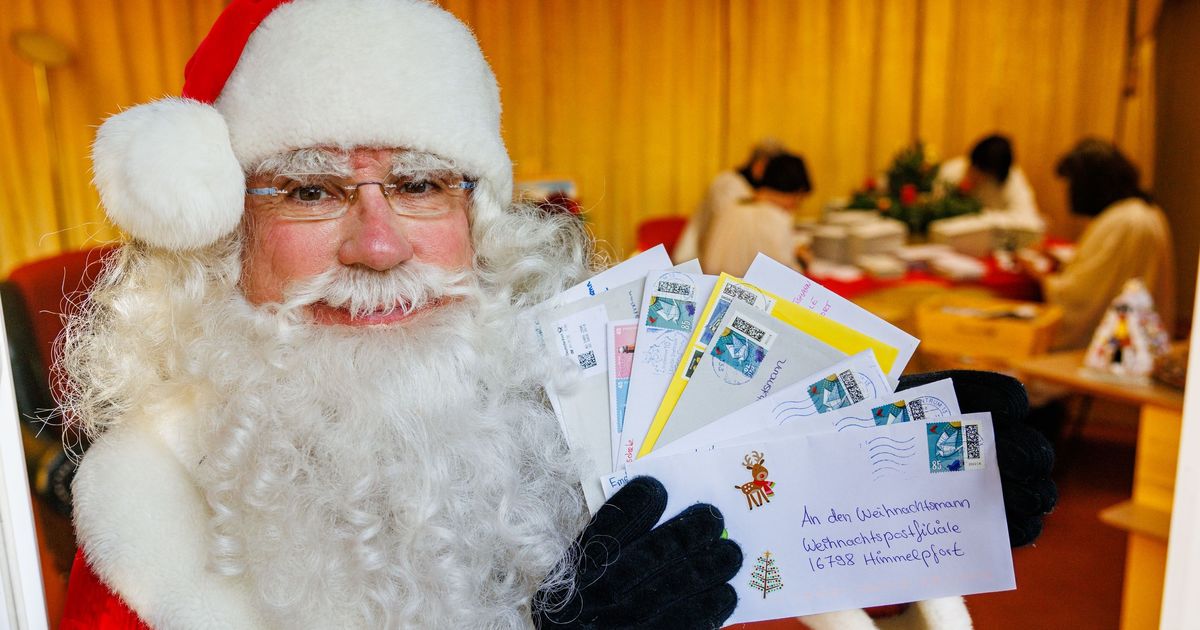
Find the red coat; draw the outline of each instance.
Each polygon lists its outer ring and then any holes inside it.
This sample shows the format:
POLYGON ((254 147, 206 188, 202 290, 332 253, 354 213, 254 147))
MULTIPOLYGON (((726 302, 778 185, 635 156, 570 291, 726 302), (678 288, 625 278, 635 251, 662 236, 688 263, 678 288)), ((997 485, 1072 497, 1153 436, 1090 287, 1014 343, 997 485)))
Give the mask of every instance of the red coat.
POLYGON ((75 557, 70 577, 65 610, 59 628, 63 630, 150 630, 149 626, 142 621, 131 609, 96 576, 80 549, 75 557))

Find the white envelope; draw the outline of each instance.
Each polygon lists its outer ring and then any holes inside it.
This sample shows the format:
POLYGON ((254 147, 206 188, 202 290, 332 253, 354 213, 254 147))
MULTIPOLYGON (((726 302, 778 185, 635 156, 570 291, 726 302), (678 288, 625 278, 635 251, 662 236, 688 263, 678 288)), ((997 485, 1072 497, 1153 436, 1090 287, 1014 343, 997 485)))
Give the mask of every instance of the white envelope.
POLYGON ((611 267, 561 293, 551 300, 552 305, 561 305, 605 292, 615 287, 624 285, 631 281, 644 279, 651 270, 672 267, 672 262, 664 245, 660 244, 611 267))
POLYGON ((596 477, 611 471, 612 453, 609 416, 607 326, 610 320, 628 319, 639 312, 643 280, 635 280, 603 293, 556 308, 547 309, 538 314, 537 319, 549 356, 570 359, 562 362, 567 371, 544 385, 570 449, 585 456, 587 469, 581 480, 589 508, 594 511, 604 501, 596 477))
POLYGON ((651 453, 648 457, 656 457, 709 448, 721 442, 760 430, 774 428, 792 420, 803 420, 809 416, 837 411, 868 400, 892 393, 891 385, 883 374, 872 351, 866 350, 826 368, 807 375, 796 382, 727 415, 651 453))
POLYGON ((895 347, 899 352, 896 361, 887 373, 894 387, 920 341, 882 319, 790 268, 761 253, 756 256, 745 276, 745 280, 765 290, 790 300, 895 347))
POLYGON ((639 349, 635 353, 622 434, 619 438, 617 468, 632 461, 641 448, 642 442, 687 346, 693 329, 718 280, 718 276, 684 272, 673 269, 650 272, 647 278, 637 336, 639 349), (651 304, 659 305, 660 297, 664 303, 651 312, 651 304))
POLYGON ((791 385, 808 373, 834 365, 846 357, 845 353, 767 313, 737 303, 730 306, 709 345, 700 357, 686 386, 656 443, 662 447, 736 410, 770 394, 775 389, 791 385))
POLYGON ((1014 589, 1015 583, 990 414, 968 414, 957 419, 883 425, 866 430, 803 435, 699 453, 640 459, 629 466, 631 474, 653 476, 665 485, 669 498, 663 521, 697 502, 711 503, 721 510, 729 537, 740 545, 746 561, 732 582, 740 599, 728 625, 942 597, 1014 589))
POLYGON ((962 414, 951 379, 944 379, 871 400, 867 400, 826 414, 808 417, 793 416, 786 408, 777 410, 775 418, 779 425, 724 440, 707 448, 720 448, 730 445, 749 443, 770 437, 782 439, 796 435, 829 432, 843 432, 868 429, 883 425, 953 417, 962 414))
MULTIPOLYGON (((549 355, 569 359, 561 363, 569 370, 544 386, 571 450, 583 455, 588 462, 581 481, 589 507, 593 511, 603 503, 604 496, 597 478, 612 471, 612 443, 609 417, 607 326, 608 321, 636 318, 641 310, 640 303, 645 279, 644 275, 621 285, 611 287, 606 291, 565 304, 541 309, 536 313, 535 320, 549 355)), ((686 269, 695 268, 696 262, 681 264, 686 269)))

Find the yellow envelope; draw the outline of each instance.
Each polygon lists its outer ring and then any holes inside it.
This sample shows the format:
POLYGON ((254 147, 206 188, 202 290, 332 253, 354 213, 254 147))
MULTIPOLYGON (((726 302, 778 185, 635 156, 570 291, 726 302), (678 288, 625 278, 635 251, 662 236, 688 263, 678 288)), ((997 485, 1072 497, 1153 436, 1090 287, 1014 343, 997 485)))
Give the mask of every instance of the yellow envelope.
POLYGON ((638 454, 639 459, 652 452, 671 414, 688 383, 693 367, 704 353, 715 334, 715 330, 731 304, 735 301, 769 313, 774 317, 849 355, 869 349, 873 351, 881 368, 887 373, 897 359, 899 352, 897 348, 803 307, 774 295, 729 274, 722 274, 699 319, 705 325, 695 327, 692 336, 652 422, 638 454))

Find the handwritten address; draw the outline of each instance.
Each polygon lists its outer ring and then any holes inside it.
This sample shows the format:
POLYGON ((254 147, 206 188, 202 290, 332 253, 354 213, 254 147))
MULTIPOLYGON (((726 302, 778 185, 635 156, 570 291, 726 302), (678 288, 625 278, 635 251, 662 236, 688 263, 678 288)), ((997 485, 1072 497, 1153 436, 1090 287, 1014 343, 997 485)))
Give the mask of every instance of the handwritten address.
POLYGON ((920 499, 901 505, 882 504, 856 507, 851 511, 841 511, 835 506, 826 511, 804 507, 801 529, 835 525, 844 532, 848 524, 869 523, 867 527, 848 534, 806 536, 801 539, 812 572, 818 572, 841 567, 870 566, 919 563, 928 568, 967 555, 957 539, 963 532, 961 525, 950 517, 956 511, 971 510, 971 500, 963 498, 941 501, 920 499), (947 513, 944 518, 929 513, 947 513))

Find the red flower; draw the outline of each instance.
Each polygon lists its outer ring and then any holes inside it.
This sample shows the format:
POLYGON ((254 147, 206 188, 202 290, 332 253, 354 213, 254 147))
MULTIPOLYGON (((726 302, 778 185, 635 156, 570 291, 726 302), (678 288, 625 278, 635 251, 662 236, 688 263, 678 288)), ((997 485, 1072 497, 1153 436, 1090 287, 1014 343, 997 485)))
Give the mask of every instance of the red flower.
POLYGON ((875 191, 877 188, 877 182, 874 177, 868 176, 864 181, 863 186, 864 191, 875 191))
POLYGON ((917 201, 918 193, 916 186, 910 183, 908 184, 904 184, 900 189, 900 202, 904 205, 912 205, 917 201))

